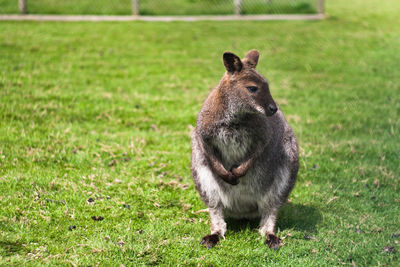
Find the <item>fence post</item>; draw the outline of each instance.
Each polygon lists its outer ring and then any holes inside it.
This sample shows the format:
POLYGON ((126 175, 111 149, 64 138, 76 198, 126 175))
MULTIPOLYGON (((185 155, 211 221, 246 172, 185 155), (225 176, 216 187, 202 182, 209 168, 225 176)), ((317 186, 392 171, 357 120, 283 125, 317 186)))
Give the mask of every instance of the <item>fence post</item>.
POLYGON ((139 0, 132 0, 132 14, 136 16, 140 15, 139 14, 139 0))
POLYGON ((19 0, 19 12, 22 14, 26 14, 27 12, 27 0, 19 0))
POLYGON ((318 0, 318 13, 320 14, 324 14, 325 10, 324 4, 324 0, 318 0))
POLYGON ((240 15, 241 13, 242 0, 234 0, 235 11, 235 15, 240 15))

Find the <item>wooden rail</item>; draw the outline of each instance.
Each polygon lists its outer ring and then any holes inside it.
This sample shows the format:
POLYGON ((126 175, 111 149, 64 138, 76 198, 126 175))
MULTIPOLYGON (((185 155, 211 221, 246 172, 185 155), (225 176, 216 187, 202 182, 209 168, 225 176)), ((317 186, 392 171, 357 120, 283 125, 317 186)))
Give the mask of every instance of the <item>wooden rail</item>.
POLYGON ((26 14, 27 12, 27 0, 20 0, 18 1, 19 9, 20 14, 26 14))
POLYGON ((322 0, 318 0, 318 3, 317 10, 319 14, 324 14, 325 12, 325 4, 324 2, 326 1, 322 0))
POLYGON ((132 15, 137 16, 139 16, 140 13, 139 8, 139 0, 132 0, 132 15))
POLYGON ((264 21, 283 20, 287 21, 298 20, 319 20, 324 19, 324 14, 298 15, 289 14, 285 15, 242 15, 238 16, 234 15, 208 16, 130 16, 128 15, 124 16, 88 15, 27 15, 0 15, 0 21, 142 21, 155 22, 159 21, 163 22, 178 21, 194 22, 195 21, 231 21, 235 20, 248 21, 264 21))

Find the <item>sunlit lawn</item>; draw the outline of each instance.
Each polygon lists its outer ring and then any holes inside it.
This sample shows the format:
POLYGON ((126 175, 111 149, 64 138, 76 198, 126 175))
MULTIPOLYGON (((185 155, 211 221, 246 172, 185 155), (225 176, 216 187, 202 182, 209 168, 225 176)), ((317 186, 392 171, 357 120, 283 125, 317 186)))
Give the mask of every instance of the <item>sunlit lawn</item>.
POLYGON ((399 186, 400 120, 400 25, 397 21, 400 5, 398 1, 357 0, 353 1, 336 0, 327 2, 328 19, 316 22, 280 22, 112 23, 70 23, 0 22, 0 265, 138 265, 143 264, 198 265, 303 265, 399 265, 400 204, 399 186), (199 245, 200 238, 209 232, 209 214, 196 212, 205 208, 192 184, 189 167, 191 146, 189 134, 204 98, 218 82, 224 71, 221 59, 223 52, 229 50, 241 55, 254 48, 261 52, 258 70, 268 78, 272 92, 299 139, 301 150, 301 163, 298 182, 278 220, 278 234, 286 244, 278 251, 269 251, 257 231, 257 222, 229 221, 227 238, 210 251, 199 245))

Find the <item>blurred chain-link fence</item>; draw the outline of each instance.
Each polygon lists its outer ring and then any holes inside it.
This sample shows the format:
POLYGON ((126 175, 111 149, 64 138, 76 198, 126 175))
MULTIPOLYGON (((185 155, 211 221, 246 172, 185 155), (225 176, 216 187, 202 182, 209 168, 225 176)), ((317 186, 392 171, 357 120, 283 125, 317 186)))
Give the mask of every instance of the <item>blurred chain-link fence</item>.
POLYGON ((19 13, 38 14, 60 14, 64 15, 69 14, 90 15, 94 14, 99 15, 148 15, 152 16, 175 15, 225 15, 240 14, 244 15, 259 14, 309 14, 322 13, 323 0, 0 0, 0 14, 15 14, 19 13))

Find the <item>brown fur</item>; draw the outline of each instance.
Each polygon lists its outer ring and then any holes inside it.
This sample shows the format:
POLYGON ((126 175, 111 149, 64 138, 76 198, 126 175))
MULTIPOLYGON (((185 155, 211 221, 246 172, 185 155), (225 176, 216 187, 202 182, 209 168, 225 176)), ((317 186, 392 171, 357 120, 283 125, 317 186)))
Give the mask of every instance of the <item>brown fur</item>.
POLYGON ((266 237, 268 246, 272 248, 279 247, 279 238, 274 235, 274 228, 277 213, 280 207, 286 200, 295 183, 298 169, 298 155, 297 140, 271 95, 267 81, 255 70, 259 57, 258 51, 252 49, 242 61, 234 53, 226 52, 223 56, 223 61, 227 71, 216 88, 208 95, 198 116, 196 128, 193 134, 193 143, 191 168, 194 181, 202 199, 209 206, 211 221, 211 235, 203 237, 203 243, 211 247, 220 240, 214 236, 224 236, 226 229, 225 216, 244 218, 256 216, 261 216, 260 231, 266 237))

